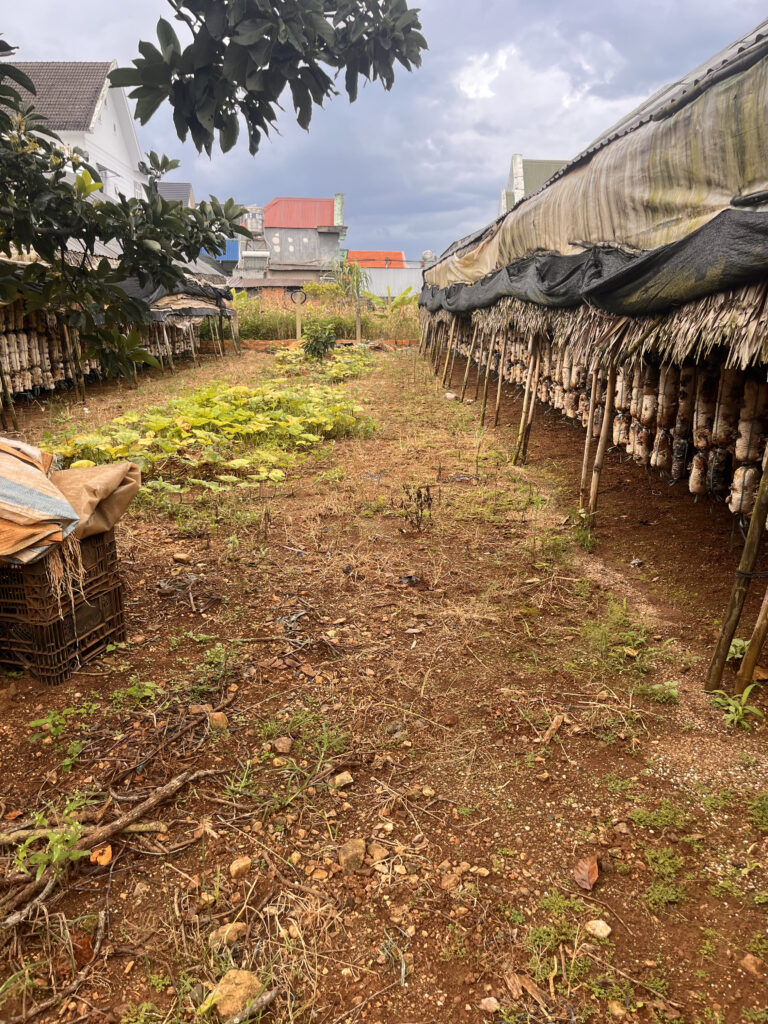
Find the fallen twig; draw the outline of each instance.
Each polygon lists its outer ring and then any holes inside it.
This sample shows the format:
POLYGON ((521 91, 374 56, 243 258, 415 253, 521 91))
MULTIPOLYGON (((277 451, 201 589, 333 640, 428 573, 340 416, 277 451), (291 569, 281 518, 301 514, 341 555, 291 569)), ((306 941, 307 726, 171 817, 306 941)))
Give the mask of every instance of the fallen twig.
POLYGON ((84 966, 78 973, 72 983, 47 1000, 29 1009, 22 1014, 7 1020, 4 1024, 23 1024, 61 1002, 64 999, 75 993, 85 980, 98 957, 104 937, 106 925, 106 912, 102 911, 99 915, 93 946, 93 955, 89 963, 84 966))
POLYGON ((275 988, 266 992, 260 996, 240 1013, 229 1018, 224 1024, 243 1024, 251 1020, 259 1014, 274 1001, 279 993, 279 990, 275 988))

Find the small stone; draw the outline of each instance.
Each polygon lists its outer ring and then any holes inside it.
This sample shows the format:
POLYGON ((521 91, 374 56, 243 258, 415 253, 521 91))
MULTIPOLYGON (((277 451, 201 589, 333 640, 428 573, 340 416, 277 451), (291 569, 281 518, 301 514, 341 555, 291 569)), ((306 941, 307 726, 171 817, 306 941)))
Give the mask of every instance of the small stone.
POLYGON ((247 925, 243 922, 236 922, 221 926, 210 933, 208 940, 210 948, 215 950, 227 948, 231 948, 237 942, 243 938, 247 932, 247 925))
POLYGON ((173 561, 177 563, 184 564, 190 564, 192 561, 192 556, 184 552, 174 552, 173 557, 173 561))
POLYGON ((251 869, 253 863, 251 858, 247 856, 243 856, 234 860, 230 865, 229 872, 230 876, 234 881, 246 876, 251 869))
POLYGON ((213 706, 209 704, 191 704, 188 709, 188 713, 191 715, 210 714, 213 710, 213 706))
POLYGON ((341 789, 353 784, 354 780, 353 776, 348 770, 335 776, 332 784, 334 789, 341 789))
POLYGON ((458 396, 454 393, 449 391, 444 394, 444 399, 449 400, 457 400, 458 396))
POLYGON ((389 855, 388 849, 382 844, 374 841, 368 845, 368 853, 374 862, 374 863, 378 863, 387 859, 389 855))
POLYGON ((142 881, 138 881, 135 887, 133 895, 138 898, 145 895, 150 892, 150 886, 146 883, 142 881))
POLYGON ((421 791, 424 797, 430 798, 435 796, 435 790, 429 786, 424 786, 421 791))
POLYGON ((293 742, 293 738, 286 736, 277 738, 273 742, 273 746, 276 753, 283 755, 287 755, 291 753, 293 742))
POLYGON ((612 932, 612 928, 604 921, 598 919, 587 922, 584 926, 584 930, 593 937, 600 939, 607 939, 612 932))
POLYGON ((500 1010, 500 1002, 494 997, 487 997, 479 1002, 479 1009, 483 1012, 489 1014, 494 1014, 500 1010))
POLYGON ((460 875, 451 873, 443 876, 441 880, 441 888, 445 891, 450 891, 458 887, 460 883, 460 875))
POLYGON ((740 961, 740 966, 746 971, 757 977, 762 977, 764 965, 764 963, 762 959, 748 952, 740 961))
POLYGON ((208 717, 210 728, 215 731, 223 731, 227 729, 228 725, 228 718, 224 712, 211 712, 208 717))
POLYGON ((297 851, 292 852, 289 858, 289 862, 294 866, 297 866, 300 862, 302 858, 301 852, 297 850, 297 851))
POLYGON ((614 825, 614 829, 617 833, 626 835, 630 834, 630 829, 629 825, 625 822, 621 821, 622 822, 618 822, 614 825))
POLYGON ((627 1010, 621 1003, 616 1000, 612 1000, 608 1002, 608 1010, 613 1017, 622 1018, 627 1015, 627 1010))
POLYGON ((394 736, 406 730, 406 724, 400 720, 393 720, 387 724, 385 731, 389 736, 394 736))
POLYGON ((199 1010, 201 1017, 214 1007, 222 1019, 226 1020, 243 1012, 251 1003, 255 1002, 264 991, 265 987, 256 973, 237 969, 233 969, 227 972, 208 997, 202 1004, 199 1010))
POLYGON ((339 863, 345 873, 351 874, 359 870, 362 866, 364 862, 366 851, 366 844, 364 840, 358 838, 349 841, 338 849, 338 857, 339 863))
POLYGON ((458 716, 454 713, 446 713, 439 716, 438 723, 443 726, 450 727, 455 727, 458 723, 458 716))

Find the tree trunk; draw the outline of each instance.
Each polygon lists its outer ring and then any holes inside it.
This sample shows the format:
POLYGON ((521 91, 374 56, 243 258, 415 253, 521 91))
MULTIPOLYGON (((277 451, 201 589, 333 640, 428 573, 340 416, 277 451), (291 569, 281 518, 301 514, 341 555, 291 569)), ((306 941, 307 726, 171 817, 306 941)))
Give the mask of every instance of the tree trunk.
POLYGON ((768 633, 768 589, 767 587, 749 645, 743 657, 736 681, 735 693, 742 694, 752 681, 753 675, 768 633))

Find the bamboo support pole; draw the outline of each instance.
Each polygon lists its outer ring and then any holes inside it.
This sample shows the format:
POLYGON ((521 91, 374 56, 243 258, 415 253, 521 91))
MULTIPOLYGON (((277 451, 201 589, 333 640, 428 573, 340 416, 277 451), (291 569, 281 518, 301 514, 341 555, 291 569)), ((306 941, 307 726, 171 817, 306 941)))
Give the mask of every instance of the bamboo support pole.
POLYGON ((422 321, 421 329, 420 342, 418 352, 419 356, 423 355, 426 348, 426 343, 429 332, 429 324, 427 320, 422 321))
POLYGON ((432 365, 434 374, 437 374, 447 331, 447 325, 441 323, 438 328, 436 339, 436 343, 433 349, 432 357, 432 365))
POLYGON ((197 367, 198 363, 196 350, 195 345, 194 333, 194 329, 191 323, 190 323, 187 328, 189 336, 194 366, 197 367))
MULTIPOLYGON (((219 315, 219 332, 221 341, 222 351, 224 348, 224 317, 223 312, 220 308, 219 315)), ((234 350, 234 344, 233 347, 234 350)))
POLYGON ((584 509, 587 489, 590 456, 591 452, 598 384, 598 370, 596 366, 592 373, 592 381, 584 450, 579 496, 579 508, 584 509))
POLYGON ((768 635, 768 589, 767 587, 753 632, 747 649, 742 660, 737 677, 735 687, 735 694, 742 694, 752 681, 755 669, 768 635))
POLYGON ((79 339, 77 331, 73 329, 71 337, 67 327, 64 323, 62 326, 67 346, 73 366, 74 375, 73 382, 75 386, 76 400, 85 404, 86 399, 85 392, 85 384, 82 372, 81 359, 81 352, 79 344, 79 339))
POLYGON ((68 328, 63 322, 61 325, 64 352, 68 359, 73 369, 73 388, 75 395, 75 400, 80 401, 82 396, 83 404, 85 401, 85 395, 80 396, 76 370, 76 363, 73 348, 71 343, 68 328))
POLYGON ((588 520, 590 528, 594 528, 598 502, 599 485, 605 454, 612 431, 612 424, 616 379, 616 363, 611 363, 607 380, 603 417, 600 434, 592 474, 588 511, 588 520))
POLYGON ((456 357, 458 352, 460 337, 457 337, 453 349, 448 373, 447 384, 450 389, 452 386, 456 357))
POLYGON ((532 427, 535 412, 537 391, 541 364, 541 347, 537 344, 534 372, 532 382, 527 418, 524 432, 520 462, 524 465, 527 460, 528 445, 532 427))
POLYGON ((484 333, 480 335, 480 342, 478 354, 476 377, 474 396, 473 400, 477 401, 479 392, 480 376, 482 369, 482 363, 485 345, 485 335, 484 333))
POLYGON ((468 354, 462 388, 460 396, 460 400, 463 404, 465 397, 472 358, 478 333, 478 326, 475 324, 468 354))
POLYGON ((0 385, 2 388, 3 401, 10 415, 14 430, 19 431, 19 426, 18 421, 4 368, 0 361, 0 385))
POLYGON ((175 367, 172 352, 172 350, 167 331, 165 321, 162 324, 162 333, 170 369, 173 375, 175 372, 175 367))
POLYGON ((709 692, 718 689, 731 644, 740 620, 765 529, 766 517, 768 513, 768 471, 764 471, 761 478, 743 551, 727 607, 724 616, 721 630, 708 671, 704 689, 709 692))
POLYGON ((453 347, 456 323, 456 317, 454 317, 451 323, 450 332, 448 342, 446 349, 446 354, 441 381, 441 387, 445 387, 449 362, 453 347))
POLYGON ((533 348, 533 339, 530 340, 528 354, 529 362, 524 393, 519 430, 516 444, 511 460, 513 465, 517 465, 522 454, 522 449, 528 417, 528 408, 532 381, 535 363, 533 348))
POLYGON ((239 332, 239 316, 236 308, 233 308, 232 312, 232 316, 229 321, 231 336, 232 336, 233 346, 237 355, 241 355, 241 350, 239 332))
POLYGON ((483 391, 480 424, 484 428, 486 414, 490 368, 491 356, 496 338, 495 333, 489 342, 489 346, 485 373, 483 391))
POLYGON ((498 425, 501 402, 503 378, 504 367, 508 342, 508 331, 505 329, 500 357, 496 399, 493 423, 495 429, 498 425))

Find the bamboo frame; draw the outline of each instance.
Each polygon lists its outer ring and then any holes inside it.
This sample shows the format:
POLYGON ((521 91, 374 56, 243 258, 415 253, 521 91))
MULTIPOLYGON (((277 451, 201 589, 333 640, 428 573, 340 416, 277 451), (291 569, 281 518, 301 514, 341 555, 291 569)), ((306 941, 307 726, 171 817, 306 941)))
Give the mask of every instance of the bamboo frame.
POLYGON ((467 358, 462 388, 459 401, 464 402, 467 387, 470 368, 476 340, 478 333, 478 326, 476 322, 473 329, 472 338, 467 358))
POLYGON ((579 508, 583 510, 585 502, 589 472, 589 464, 592 444, 599 372, 596 366, 592 372, 592 381, 584 450, 579 495, 579 508))

